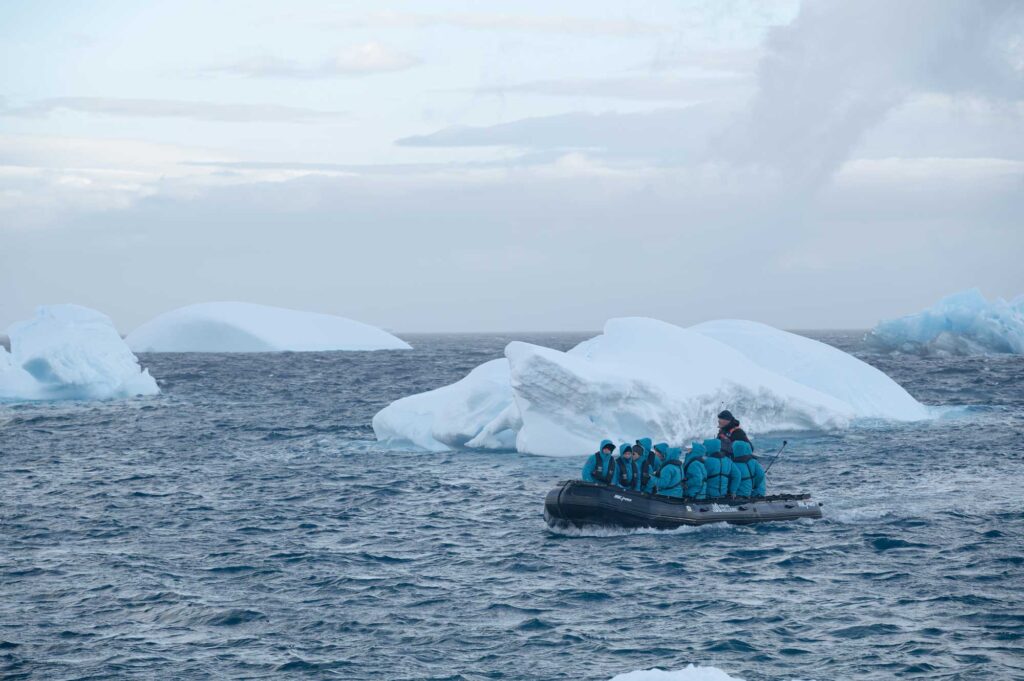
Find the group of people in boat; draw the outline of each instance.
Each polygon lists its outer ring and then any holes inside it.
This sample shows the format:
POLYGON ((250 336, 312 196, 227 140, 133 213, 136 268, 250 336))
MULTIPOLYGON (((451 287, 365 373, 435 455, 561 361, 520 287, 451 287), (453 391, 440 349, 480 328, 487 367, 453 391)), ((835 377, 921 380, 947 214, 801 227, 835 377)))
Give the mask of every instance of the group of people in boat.
POLYGON ((582 479, 587 482, 602 483, 628 490, 672 497, 708 500, 736 497, 764 497, 766 492, 764 468, 753 454, 753 445, 730 411, 726 410, 718 414, 718 434, 716 438, 693 443, 685 449, 664 442, 652 444, 652 438, 639 438, 634 444, 624 443, 617 448, 611 440, 603 440, 598 450, 587 459, 582 472, 582 479))

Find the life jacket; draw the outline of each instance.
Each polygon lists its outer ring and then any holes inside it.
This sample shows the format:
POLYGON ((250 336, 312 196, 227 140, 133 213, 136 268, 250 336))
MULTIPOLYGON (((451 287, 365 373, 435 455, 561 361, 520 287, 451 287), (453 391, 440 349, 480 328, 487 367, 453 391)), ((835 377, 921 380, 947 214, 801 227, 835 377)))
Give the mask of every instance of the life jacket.
POLYGON ((753 473, 750 468, 748 462, 754 458, 752 455, 733 456, 733 462, 741 472, 741 477, 742 481, 751 481, 751 487, 752 485, 753 473), (738 464, 744 464, 741 466, 738 464))
POLYGON ((690 467, 695 463, 701 462, 700 458, 693 458, 688 462, 682 466, 682 471, 681 482, 683 483, 687 482, 688 478, 687 476, 690 467))
POLYGON ((723 471, 724 466, 722 461, 732 462, 732 458, 726 453, 721 451, 707 454, 705 458, 712 458, 721 460, 717 470, 714 474, 709 473, 706 478, 707 489, 710 497, 712 490, 712 480, 721 477, 726 478, 725 491, 721 494, 717 494, 720 490, 720 486, 716 483, 713 489, 716 492, 715 497, 727 495, 729 474, 723 471))
POLYGON ((596 481, 606 484, 611 484, 614 479, 616 463, 614 458, 610 453, 608 457, 610 460, 607 466, 607 473, 604 472, 605 468, 602 462, 602 452, 600 451, 595 454, 595 463, 592 471, 592 475, 596 481))
POLYGON ((627 461, 621 458, 615 460, 616 470, 616 475, 619 486, 629 489, 634 486, 639 475, 639 470, 635 461, 631 460, 627 461), (628 470, 630 474, 627 481, 625 474, 628 470))
MULTIPOLYGON (((734 419, 728 426, 719 430, 718 438, 722 444, 722 451, 728 454, 732 454, 733 434, 736 431, 741 429, 741 425, 740 422, 734 419)), ((749 438, 744 441, 749 443, 749 438)), ((751 447, 753 450, 753 446, 751 443, 751 447)))
POLYGON ((641 492, 647 486, 652 476, 650 470, 651 466, 656 464, 656 459, 653 451, 649 451, 646 455, 640 467, 640 483, 641 492))
POLYGON ((721 441, 722 451, 730 455, 732 451, 732 440, 731 435, 740 425, 737 420, 733 419, 727 426, 719 428, 717 439, 721 441))

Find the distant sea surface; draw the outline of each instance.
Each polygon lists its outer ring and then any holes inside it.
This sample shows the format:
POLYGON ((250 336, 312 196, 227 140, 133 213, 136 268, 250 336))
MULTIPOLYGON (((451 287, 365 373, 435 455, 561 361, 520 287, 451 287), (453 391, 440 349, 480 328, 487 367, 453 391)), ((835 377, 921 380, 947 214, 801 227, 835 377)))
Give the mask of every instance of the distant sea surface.
POLYGON ((516 338, 567 350, 581 335, 458 335, 406 337, 417 349, 407 352, 240 355, 166 354, 140 356, 164 389, 158 397, 119 402, 0 405, 0 679, 604 679, 634 669, 704 663, 745 679, 1022 679, 1024 669, 1024 357, 924 358, 868 354, 855 332, 806 332, 877 365, 941 415, 920 424, 864 423, 838 433, 751 433, 760 453, 769 454, 788 438, 790 446, 770 474, 771 491, 809 491, 824 503, 824 520, 749 527, 714 526, 670 532, 553 532, 542 521, 543 494, 559 480, 577 476, 587 452, 561 459, 483 452, 422 453, 388 451, 375 443, 370 423, 375 412, 396 398, 454 382, 516 338))

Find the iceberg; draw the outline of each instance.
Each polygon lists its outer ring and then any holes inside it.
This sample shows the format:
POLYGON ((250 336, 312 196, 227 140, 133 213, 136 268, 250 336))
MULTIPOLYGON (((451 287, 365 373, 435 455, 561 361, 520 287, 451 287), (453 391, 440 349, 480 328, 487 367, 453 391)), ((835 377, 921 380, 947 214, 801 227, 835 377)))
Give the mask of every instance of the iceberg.
POLYGON ((240 302, 210 302, 186 306, 160 315, 131 332, 125 340, 134 352, 207 352, 358 351, 399 349, 412 349, 406 342, 376 327, 343 317, 240 302))
POLYGON ((881 321, 866 337, 868 345, 878 350, 890 352, 895 351, 913 354, 977 355, 1003 353, 1024 354, 1024 296, 1020 296, 1009 302, 999 298, 989 302, 978 289, 971 289, 944 298, 927 310, 892 320, 881 321))
POLYGON ((10 353, 0 347, 0 401, 112 399, 159 393, 159 388, 148 371, 141 369, 137 359, 119 335, 110 319, 98 311, 71 304, 38 307, 34 318, 11 325, 7 331, 11 347, 10 353))
POLYGON ((647 318, 609 319, 602 334, 564 352, 522 342, 508 343, 504 358, 486 363, 455 384, 395 401, 372 419, 377 439, 392 446, 430 449, 513 449, 527 454, 577 456, 605 437, 627 442, 646 435, 676 443, 707 435, 717 413, 727 404, 751 431, 843 428, 858 418, 881 418, 909 421, 926 419, 929 412, 897 383, 873 367, 831 346, 760 324, 736 320, 704 323, 688 329, 647 318))
POLYGON ((658 669, 642 670, 633 671, 615 676, 609 681, 744 681, 715 667, 689 665, 683 669, 668 671, 658 669))

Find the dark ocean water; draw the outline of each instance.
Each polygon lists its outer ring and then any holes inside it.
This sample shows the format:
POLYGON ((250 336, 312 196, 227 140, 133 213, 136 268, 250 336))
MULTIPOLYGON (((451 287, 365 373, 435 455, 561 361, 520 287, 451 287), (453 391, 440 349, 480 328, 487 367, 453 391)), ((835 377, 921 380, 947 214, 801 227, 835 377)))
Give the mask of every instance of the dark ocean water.
MULTIPOLYGON (((557 480, 577 476, 583 459, 540 458, 507 453, 418 453, 386 451, 374 444, 370 420, 376 411, 397 397, 449 383, 500 352, 510 336, 413 336, 413 352, 252 355, 143 355, 164 391, 159 397, 107 403, 0 406, 0 677, 7 679, 159 678, 486 679, 601 679, 639 668, 710 664, 745 679, 1022 679, 1024 669, 1024 357, 922 358, 862 354, 928 404, 943 406, 941 418, 922 424, 865 423, 843 433, 751 433, 763 452, 789 438, 790 448, 771 474, 770 490, 813 492, 825 505, 825 520, 742 528, 716 526, 672 532, 557 534, 542 522, 542 496, 557 480)), ((823 332, 808 334, 861 354, 858 334, 823 332)), ((532 335, 525 339, 565 349, 583 337, 532 335)))

